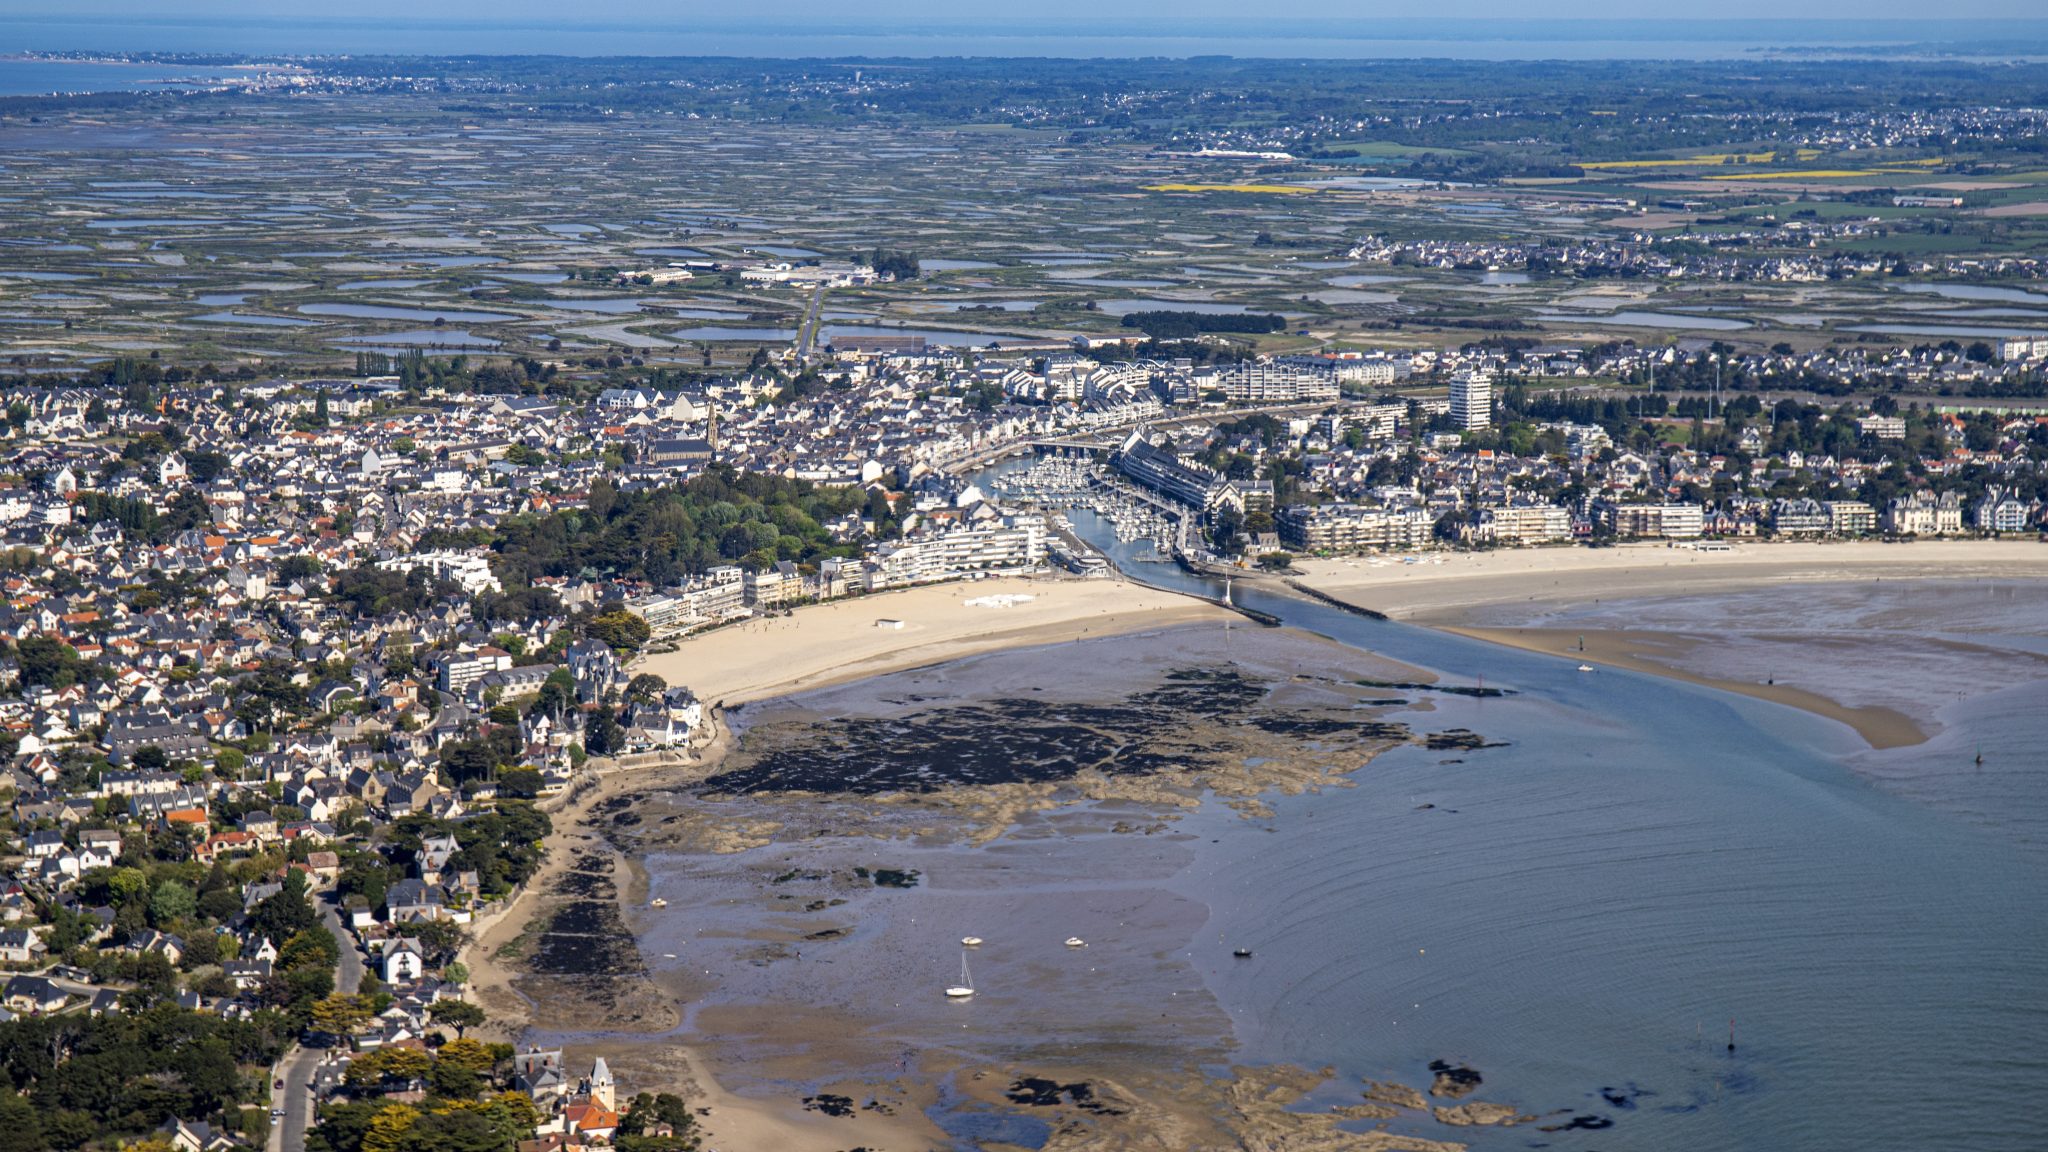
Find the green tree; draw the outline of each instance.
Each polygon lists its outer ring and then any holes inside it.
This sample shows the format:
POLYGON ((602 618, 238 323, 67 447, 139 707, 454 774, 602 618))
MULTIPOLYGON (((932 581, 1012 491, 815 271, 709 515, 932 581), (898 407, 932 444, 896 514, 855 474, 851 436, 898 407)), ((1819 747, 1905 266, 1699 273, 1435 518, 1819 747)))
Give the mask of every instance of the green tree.
POLYGON ((585 724, 584 735, 584 746, 590 755, 607 756, 623 750, 625 734, 624 730, 608 708, 599 708, 591 712, 585 724))
POLYGON ((652 702, 661 698, 668 688, 666 680, 661 676, 651 673, 642 673, 632 677, 625 690, 625 697, 629 700, 643 702, 652 702))
POLYGON ((429 1007, 430 1018, 435 1022, 456 1028, 459 1039, 465 1033, 467 1028, 485 1023, 485 1013, 479 1005, 460 1000, 440 1000, 429 1007))
POLYGON ((150 914, 153 924, 161 929, 194 916, 198 909, 196 895, 191 888, 173 879, 166 879, 158 884, 152 894, 150 904, 150 914))
POLYGON ((344 1036, 352 1034, 371 1017, 370 1006, 357 996, 336 993, 326 996, 311 1006, 311 1021, 314 1028, 333 1036, 344 1036))
POLYGON ((22 638, 16 647, 22 683, 27 686, 43 686, 60 689, 89 678, 90 668, 75 649, 59 640, 41 635, 22 638))
POLYGON ((635 651, 647 642, 651 635, 651 628, 644 619, 623 609, 595 616, 589 623, 588 632, 594 638, 620 651, 635 651))
POLYGON ((258 902, 249 914, 249 925, 252 930, 272 940, 288 940, 302 932, 318 930, 325 936, 325 930, 319 927, 319 919, 308 898, 305 879, 302 873, 295 869, 288 870, 283 881, 283 890, 258 902))
MULTIPOLYGON (((479 1111, 459 1109, 429 1113, 419 1117, 406 1134, 400 1152, 509 1152, 513 1145, 491 1117, 479 1111)), ((365 1152, 373 1152, 366 1144, 365 1152)))
POLYGON ((37 1108, 10 1088, 0 1088, 0 1152, 40 1152, 47 1147, 42 1124, 37 1108))

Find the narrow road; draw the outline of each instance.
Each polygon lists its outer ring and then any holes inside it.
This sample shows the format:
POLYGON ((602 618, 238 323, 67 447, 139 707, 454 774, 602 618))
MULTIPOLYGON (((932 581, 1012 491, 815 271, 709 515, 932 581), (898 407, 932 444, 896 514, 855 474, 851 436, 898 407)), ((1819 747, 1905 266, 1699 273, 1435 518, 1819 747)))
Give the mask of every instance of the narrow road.
MULTIPOLYGON (((267 1145, 268 1152, 304 1152, 306 1132, 312 1126, 314 1102, 311 1091, 311 1081, 325 1051, 300 1045, 293 1048, 273 1070, 272 1108, 283 1108, 284 1115, 273 1120, 267 1145), (275 1082, 280 1079, 285 1083, 282 1089, 275 1088, 275 1082)), ((336 977, 336 990, 351 995, 359 991, 364 973, 363 957, 329 893, 313 897, 323 922, 338 943, 339 961, 336 977)))
POLYGON ((801 326, 797 351, 799 364, 807 364, 817 344, 817 335, 822 322, 821 309, 825 288, 821 283, 814 290, 801 326))

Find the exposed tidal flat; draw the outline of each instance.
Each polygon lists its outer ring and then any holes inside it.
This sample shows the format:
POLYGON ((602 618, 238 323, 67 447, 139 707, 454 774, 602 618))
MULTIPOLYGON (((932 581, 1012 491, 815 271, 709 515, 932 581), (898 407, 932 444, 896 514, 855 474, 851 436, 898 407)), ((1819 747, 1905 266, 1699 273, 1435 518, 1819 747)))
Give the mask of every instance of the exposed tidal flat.
POLYGON ((2042 739, 2048 732, 2048 580, 1984 577, 1976 579, 1883 579, 1753 587, 1703 594, 1489 606, 1466 611, 1464 630, 1474 636, 1752 693, 1850 723, 1873 747, 1846 760, 1854 770, 1891 789, 2007 831, 2033 850, 2048 852, 2048 773, 2042 773, 2042 739))
POLYGON ((586 1025, 603 1022, 607 1051, 620 1050, 618 1031, 656 1031, 643 1057, 660 1065, 680 1039, 723 1081, 800 1097, 847 1096, 856 1119, 923 1117, 918 1146, 945 1146, 945 1133, 1005 1132, 1013 1143, 1047 1147, 1054 1126, 1072 1124, 1123 1146, 1230 1146, 1250 1132, 1336 1133, 1337 1115, 1282 1117, 1265 1095, 1282 1080, 1302 1091, 1325 1077, 1268 1069, 1235 1119, 1214 1112, 1237 1078, 1210 1066, 1229 1059, 1232 1022, 1205 984, 1205 970, 1237 945, 1200 941, 1207 906, 1174 886, 1200 837, 1176 826, 1213 808, 1258 837, 1272 836, 1267 799, 1343 783, 1380 751, 1417 741, 1453 758, 1487 742, 1471 733, 1388 720, 1389 710, 1413 710, 1417 670, 1307 636, 1216 623, 969 658, 748 706, 730 717, 738 744, 708 770, 601 799, 588 810, 587 831, 645 875, 627 884, 637 945, 599 926, 618 915, 608 870, 580 861, 563 874, 559 901, 543 921, 519 983, 535 1021, 557 1039, 594 1039, 586 1025), (982 935, 976 1000, 963 1006, 940 997, 967 935, 982 935), (650 1007, 665 997, 682 1007, 672 1014, 650 1007))
MULTIPOLYGON (((1665 1147, 1690 1149, 2026 1146, 2048 1095, 2041 1021, 2048 948, 2040 853, 1952 807, 1872 785, 1858 761, 1873 754, 1849 729, 1772 704, 1614 667, 1589 676, 1553 657, 1366 618, 1240 586, 1238 598, 1297 627, 1275 631, 1210 623, 972 657, 754 702, 730 716, 738 743, 695 764, 647 774, 588 809, 585 847, 614 861, 589 921, 558 922, 562 937, 606 948, 566 979, 522 976, 539 1042, 601 1043, 617 1064, 697 1088, 717 1147, 1363 1147, 1665 1147), (964 1005, 943 998, 969 933, 977 995, 964 1005), (1430 1096, 1436 1063, 1483 1077, 1467 1096, 1430 1096)), ((2007 735, 2036 764, 2043 733, 2021 718, 2007 735)), ((1967 793, 1982 781, 1952 774, 1945 787, 1967 793)))

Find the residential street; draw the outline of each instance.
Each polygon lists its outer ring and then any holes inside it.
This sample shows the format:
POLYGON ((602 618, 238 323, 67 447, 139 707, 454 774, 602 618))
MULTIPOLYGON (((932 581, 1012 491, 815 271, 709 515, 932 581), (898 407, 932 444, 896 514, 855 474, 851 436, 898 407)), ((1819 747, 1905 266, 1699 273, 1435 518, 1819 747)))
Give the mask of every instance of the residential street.
MULTIPOLYGON (((311 1126, 313 1101, 308 1087, 326 1050, 300 1046, 293 1048, 272 1072, 273 1082, 282 1078, 285 1087, 273 1091, 273 1108, 282 1107, 285 1115, 273 1121, 267 1146, 270 1152, 304 1152, 306 1131, 311 1126)), ((337 940, 340 957, 336 980, 337 991, 352 994, 359 990, 364 972, 363 959, 353 937, 340 918, 330 892, 318 897, 317 902, 323 921, 337 940)))

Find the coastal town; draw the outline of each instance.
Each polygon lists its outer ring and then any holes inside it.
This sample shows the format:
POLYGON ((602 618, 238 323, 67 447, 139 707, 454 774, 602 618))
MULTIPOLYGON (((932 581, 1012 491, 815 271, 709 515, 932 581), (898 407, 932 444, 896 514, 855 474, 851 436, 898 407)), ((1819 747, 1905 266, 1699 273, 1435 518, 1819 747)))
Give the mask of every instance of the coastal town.
MULTIPOLYGON (((1483 1101, 1464 1058, 1400 1047, 1451 999, 1431 958, 1496 931, 1447 928, 1501 878, 1429 864, 1450 888, 1376 907, 1370 997, 1329 991, 1297 1034, 1380 1029, 1342 1094, 1303 1067, 1231 1067, 1241 1005, 1212 995, 1233 980, 1266 990, 1282 931, 1243 929, 1157 878, 1243 831, 1307 884, 1334 858, 1276 799, 1391 779, 1365 844, 1407 860, 1480 859, 1510 824, 1449 851, 1394 822, 1480 823, 1508 757, 1557 797, 1554 763, 1664 756, 1623 720, 1757 764, 1816 760, 1800 741, 1742 727, 1749 705, 1839 724, 1825 739, 1984 768, 1918 680, 2031 684, 2040 646, 1964 632, 1975 605, 1929 606, 1925 636, 1885 636, 1887 668, 1798 682, 1792 647, 1862 629, 1863 581, 1981 582, 1987 633, 2019 617, 2010 588, 2048 571, 2048 200, 2037 66, 1946 61, 1387 62, 1202 59, 853 61, 76 51, 12 58, 66 84, 0 100, 0 1152, 905 1152, 906 1148, 1250 1147, 1277 1152, 1462 1152, 1469 1129, 1599 1133, 1621 1114, 1666 1125, 1789 1072, 1705 1065, 1721 1002, 1684 1003, 1685 1066, 1649 1090, 1607 1064, 1483 1101), (1811 597, 1826 622, 1774 646, 1718 625, 1466 610, 1693 592, 1712 584, 1811 597), (1502 655, 1442 660, 1394 631, 1502 655), (133 74, 135 90, 92 88, 96 68, 133 74)), ((1819 876, 1778 841, 1707 853, 1819 876)), ((1256 848, 1211 874, 1279 893, 1256 848)), ((1674 788, 1631 803, 1714 804, 1674 788)))
MULTIPOLYGON (((1579 348, 1484 340, 1461 348, 1225 362, 1117 358, 1096 346, 977 354, 909 341, 859 341, 709 379, 623 365, 406 359, 395 372, 336 378, 202 378, 131 359, 59 386, 10 388, 4 522, 8 698, 0 706, 11 770, 6 1015, 95 1033, 166 1027, 164 1012, 193 1013, 214 1030, 229 1085, 177 1095, 162 1135, 174 1148, 343 1147, 323 1131, 406 1127, 420 1148, 482 1129, 519 1132, 519 1148, 687 1147, 688 1109, 621 1093, 605 1069, 464 1036, 486 1024, 458 959, 471 926, 500 912, 536 867, 551 807, 599 762, 637 754, 685 755, 705 735, 707 702, 633 663, 703 633, 821 601, 1001 574, 1085 580, 1108 569, 1060 510, 1087 507, 1143 523, 1167 558, 1201 571, 1284 572, 1296 557, 1666 540, 1704 549, 1783 539, 2028 536, 2042 532, 2048 413, 1969 394, 2041 373, 2039 344, 1800 355, 1707 344, 1579 348), (232 1065, 275 1062, 270 1092, 236 1091, 232 1065)), ((145 1105, 111 1082, 96 1105, 40 1117, 44 1132, 145 1105)))

